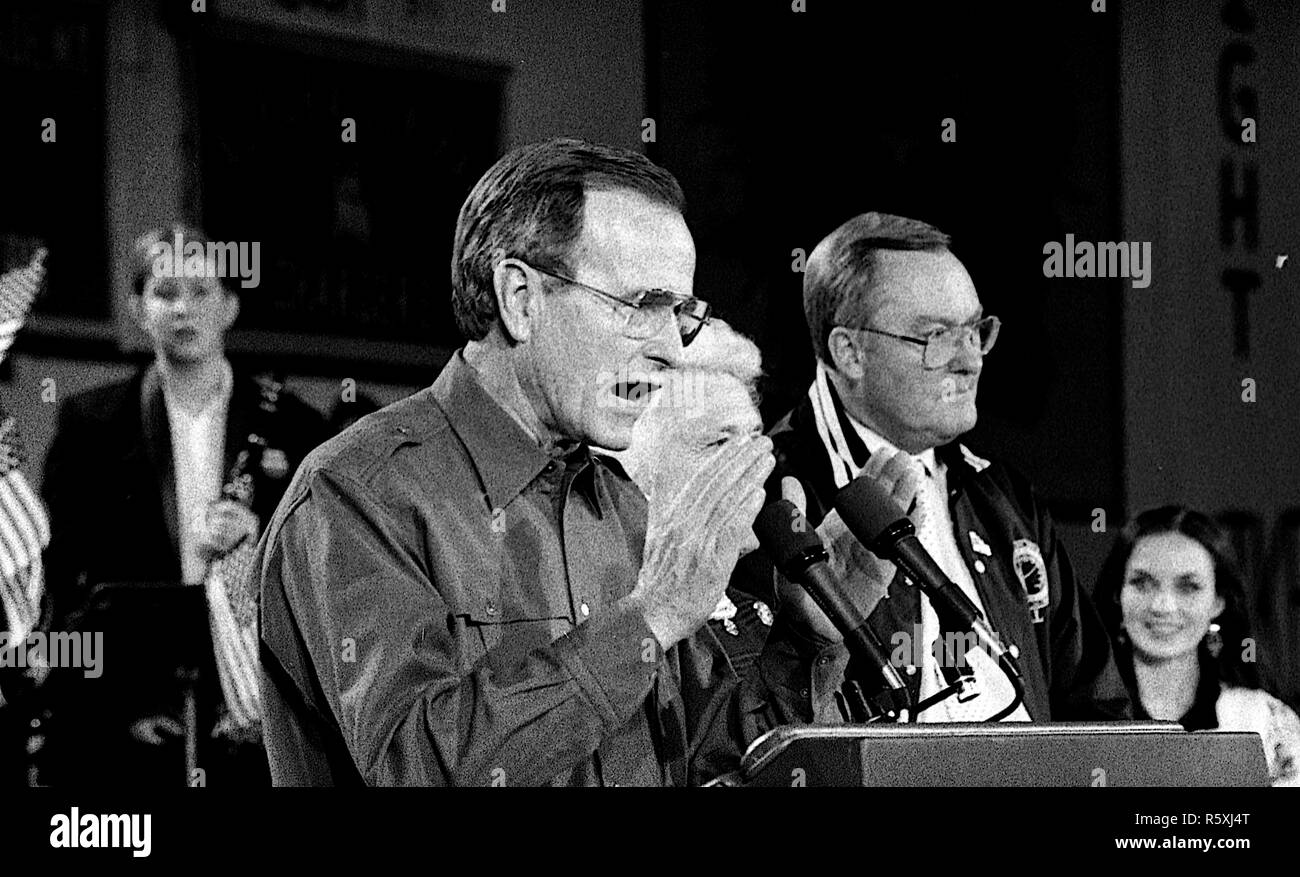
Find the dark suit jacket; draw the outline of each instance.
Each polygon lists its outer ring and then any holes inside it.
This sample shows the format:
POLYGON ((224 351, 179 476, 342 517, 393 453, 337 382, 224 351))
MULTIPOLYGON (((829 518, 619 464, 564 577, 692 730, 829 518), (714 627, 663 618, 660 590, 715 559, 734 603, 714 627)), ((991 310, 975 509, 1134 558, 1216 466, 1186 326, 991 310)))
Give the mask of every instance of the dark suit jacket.
MULTIPOLYGON (((207 630, 176 630, 167 618, 124 618, 111 612, 89 614, 93 588, 111 582, 178 583, 181 578, 177 510, 170 429, 162 389, 154 369, 149 366, 127 380, 68 397, 61 408, 56 436, 47 455, 42 493, 50 513, 52 539, 45 556, 47 589, 52 603, 52 629, 67 630, 89 626, 104 632, 104 673, 100 679, 69 679, 73 712, 96 710, 95 721, 119 726, 147 713, 175 711, 179 696, 167 668, 157 667, 157 657, 181 636, 203 655, 208 702, 217 685, 207 630)), ((314 409, 288 393, 269 394, 255 378, 236 370, 227 417, 223 480, 241 448, 252 447, 253 507, 265 527, 303 457, 327 437, 323 417, 314 409), (275 467, 279 454, 264 458, 266 448, 282 451, 288 467, 275 467), (265 439, 265 446, 248 443, 250 433, 265 439)))
MULTIPOLYGON (((994 629, 1021 649, 1019 663, 1025 675, 1025 706, 1035 721, 1089 721, 1132 718, 1128 695, 1115 667, 1108 637, 1086 592, 1078 584, 1047 509, 1022 475, 995 461, 984 460, 957 442, 936 449, 937 458, 946 465, 950 511, 956 540, 994 629), (1041 568, 1015 560, 1036 551, 1041 568)), ((816 527, 829 512, 837 491, 827 455, 816 432, 811 404, 805 399, 769 432, 775 446, 777 472, 797 475, 806 491, 808 520, 816 527)), ((805 721, 834 719, 830 696, 844 678, 849 656, 842 645, 826 645, 810 676, 778 679, 790 662, 760 666, 766 686, 777 691, 785 685, 802 695, 805 721)), ((887 651, 894 648, 897 634, 916 630, 922 617, 917 589, 904 585, 899 575, 868 619, 887 651)), ((760 595, 771 592, 772 564, 765 552, 755 552, 739 564, 731 582, 734 589, 760 595)), ((849 424, 842 424, 854 458, 864 463, 870 454, 849 424)), ((876 672, 857 675, 870 694, 883 687, 876 672)), ((905 676, 914 698, 918 696, 920 673, 905 676)))

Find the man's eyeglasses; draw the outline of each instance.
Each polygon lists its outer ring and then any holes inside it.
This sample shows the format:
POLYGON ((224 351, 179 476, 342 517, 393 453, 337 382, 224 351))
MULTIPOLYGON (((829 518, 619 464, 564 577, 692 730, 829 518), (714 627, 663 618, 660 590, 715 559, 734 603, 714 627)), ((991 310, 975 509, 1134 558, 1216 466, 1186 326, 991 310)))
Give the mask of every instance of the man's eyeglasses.
POLYGON ((863 328, 859 330, 923 346, 922 363, 927 368, 941 368, 951 362, 958 354, 963 345, 974 346, 982 355, 988 353, 997 341, 1001 321, 995 316, 988 316, 975 322, 946 329, 938 329, 928 333, 923 339, 886 332, 871 328, 863 328))
POLYGON ((651 337, 658 332, 667 313, 671 312, 676 322, 683 347, 688 346, 711 317, 711 306, 703 300, 662 289, 653 289, 638 291, 629 300, 556 273, 530 265, 533 270, 612 301, 627 308, 623 332, 627 337, 638 339, 651 337))

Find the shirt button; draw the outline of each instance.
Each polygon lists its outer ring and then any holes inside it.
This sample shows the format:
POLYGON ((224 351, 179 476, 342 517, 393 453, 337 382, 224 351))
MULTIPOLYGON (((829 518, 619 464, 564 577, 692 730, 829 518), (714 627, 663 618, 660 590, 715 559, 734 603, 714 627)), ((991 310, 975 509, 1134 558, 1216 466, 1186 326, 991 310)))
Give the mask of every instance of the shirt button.
POLYGON ((917 670, 916 666, 912 664, 907 664, 904 669, 906 674, 910 676, 916 674, 917 670))
POLYGON ((801 698, 807 698, 809 695, 809 688, 800 689, 799 694, 801 698))
POLYGON ((583 602, 580 606, 580 613, 585 617, 590 615, 590 609, 587 603, 583 602))
POLYGON ((487 614, 492 615, 496 614, 496 607, 492 601, 487 601, 486 608, 487 614))
POLYGON ((983 574, 986 570, 985 564, 980 560, 977 559, 974 563, 974 567, 977 572, 983 574))

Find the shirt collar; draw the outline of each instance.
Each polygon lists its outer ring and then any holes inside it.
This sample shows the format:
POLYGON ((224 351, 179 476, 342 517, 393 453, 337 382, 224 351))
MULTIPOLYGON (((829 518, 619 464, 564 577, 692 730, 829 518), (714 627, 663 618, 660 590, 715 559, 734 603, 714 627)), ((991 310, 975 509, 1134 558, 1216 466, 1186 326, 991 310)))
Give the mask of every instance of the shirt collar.
POLYGON ((200 420, 211 415, 216 411, 223 410, 228 406, 233 390, 233 371, 229 361, 222 357, 218 389, 203 408, 191 413, 179 404, 174 391, 156 364, 151 365, 163 395, 168 413, 170 417, 183 416, 190 420, 200 420))
MULTIPOLYGON (((869 454, 873 454, 882 447, 894 453, 898 452, 899 448, 869 427, 848 415, 848 420, 864 443, 869 454)), ((929 448, 919 454, 911 455, 926 467, 928 473, 933 475, 939 471, 934 447, 929 448)))
POLYGON ((587 444, 574 441, 564 441, 557 444, 548 454, 566 469, 565 475, 570 479, 570 490, 579 494, 586 500, 597 518, 602 518, 605 504, 601 494, 605 492, 602 486, 601 467, 609 469, 617 474, 623 471, 616 460, 593 453, 587 444))
POLYGON ((601 505, 594 477, 577 477, 592 462, 617 473, 623 473, 616 461, 592 453, 587 444, 567 439, 544 448, 484 387, 475 369, 463 359, 463 350, 457 350, 432 386, 435 399, 446 414, 452 428, 465 446, 493 507, 502 508, 522 492, 538 475, 548 471, 558 473, 566 469, 574 470, 574 488, 586 496, 596 509, 601 505))

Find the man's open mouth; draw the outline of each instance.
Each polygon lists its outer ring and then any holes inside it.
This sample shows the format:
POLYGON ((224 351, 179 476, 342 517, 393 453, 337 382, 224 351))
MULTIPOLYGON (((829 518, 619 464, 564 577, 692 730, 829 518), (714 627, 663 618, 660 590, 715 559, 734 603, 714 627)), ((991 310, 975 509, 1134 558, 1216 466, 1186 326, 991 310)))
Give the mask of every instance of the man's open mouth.
POLYGON ((660 389, 660 384, 646 380, 626 380, 616 383, 611 387, 611 391, 622 400, 631 403, 644 403, 649 401, 654 393, 660 389))

